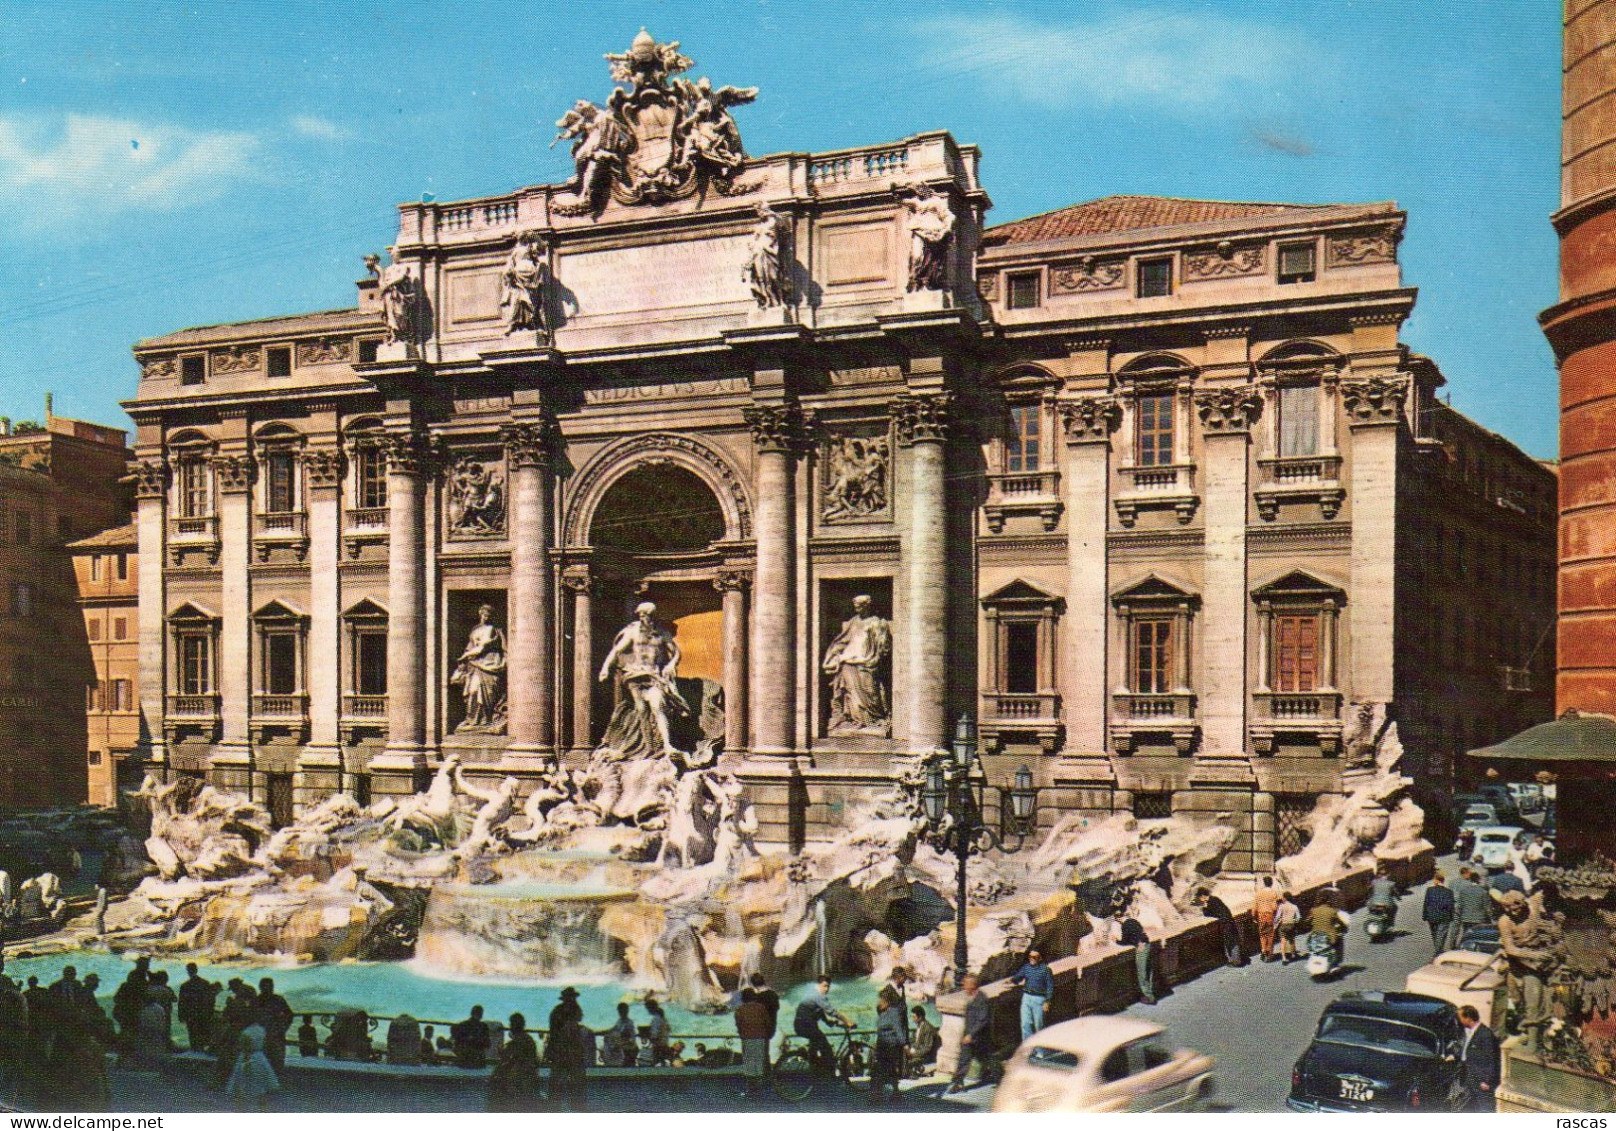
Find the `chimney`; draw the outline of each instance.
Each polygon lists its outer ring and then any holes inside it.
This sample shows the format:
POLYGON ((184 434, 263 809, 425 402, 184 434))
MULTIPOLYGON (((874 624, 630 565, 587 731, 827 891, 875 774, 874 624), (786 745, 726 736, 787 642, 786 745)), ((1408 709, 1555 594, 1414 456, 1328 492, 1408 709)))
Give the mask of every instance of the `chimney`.
POLYGON ((45 416, 47 425, 53 414, 53 393, 47 391, 45 394, 45 416))

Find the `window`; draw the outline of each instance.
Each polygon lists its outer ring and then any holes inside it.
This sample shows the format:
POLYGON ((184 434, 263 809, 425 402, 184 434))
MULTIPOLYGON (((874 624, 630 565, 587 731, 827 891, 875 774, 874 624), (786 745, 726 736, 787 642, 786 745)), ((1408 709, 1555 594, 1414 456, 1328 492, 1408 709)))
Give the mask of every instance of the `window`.
POLYGON ((1040 424, 1041 406, 1037 404, 1017 404, 1010 407, 1011 433, 1006 442, 1006 455, 1005 468, 1006 472, 1025 472, 1038 470, 1040 466, 1040 424))
POLYGON ((1285 284, 1312 282, 1316 277, 1316 253, 1314 240, 1280 244, 1278 259, 1278 283, 1285 284))
POLYGON ((1174 463, 1173 398, 1172 393, 1150 393, 1139 396, 1137 404, 1136 466, 1165 466, 1174 463))
POLYGON ((181 516, 189 518, 206 517, 212 513, 210 472, 205 462, 198 457, 184 459, 179 465, 179 508, 181 516))
POLYGON ((1032 309, 1041 305, 1041 271, 1010 273, 1007 277, 1007 305, 1009 309, 1032 309))
POLYGON ((1033 694, 1038 693, 1038 623, 1034 621, 1013 621, 1005 624, 1005 672, 1002 689, 1010 693, 1033 694))
POLYGON ((379 343, 378 339, 368 339, 358 342, 358 360, 362 363, 373 363, 377 360, 379 343))
POLYGON ((1156 297, 1170 295, 1172 291, 1173 261, 1170 256, 1151 259, 1138 260, 1136 278, 1136 292, 1138 297, 1156 297))
POLYGON ((388 505, 385 460, 379 447, 360 446, 355 453, 355 478, 356 506, 362 509, 384 508, 388 505))
POLYGON ((100 751, 88 751, 88 764, 92 766, 97 766, 101 764, 102 755, 100 751))
POLYGON ((203 383, 205 376, 205 358, 199 355, 185 357, 181 358, 181 385, 195 385, 203 383))
POLYGON ((100 641, 102 633, 102 627, 99 618, 88 622, 87 629, 88 639, 93 642, 100 641))
POLYGON ((90 573, 92 581, 100 581, 102 578, 102 555, 91 555, 90 562, 90 573))
POLYGON ((290 695, 298 692, 298 639, 296 633, 291 631, 267 631, 263 640, 263 692, 274 695, 290 695))
POLYGON ((116 572, 118 580, 128 580, 128 557, 127 553, 120 552, 116 557, 116 572))
POLYGON ((1131 682, 1133 692, 1143 694, 1166 694, 1172 689, 1173 619, 1166 617, 1144 617, 1131 622, 1131 682))
POLYGON ((1273 619, 1273 688, 1276 692, 1289 693, 1311 692, 1317 689, 1319 672, 1319 617, 1315 614, 1276 614, 1273 619))
POLYGON ((128 623, 126 617, 116 617, 113 621, 113 639, 121 641, 127 639, 127 629, 128 623))
POLYGON ((294 454, 288 451, 270 451, 265 458, 265 508, 267 513, 287 513, 296 510, 296 460, 294 454))
POLYGON ((32 541, 33 527, 31 513, 26 511, 18 511, 15 516, 15 541, 21 545, 30 545, 32 541))
POLYGON ((1319 431, 1319 386, 1309 385, 1280 386, 1278 399, 1279 417, 1278 423, 1279 435, 1278 454, 1282 457, 1317 455, 1319 431))
POLYGON ((361 695, 384 695, 387 691, 387 638, 385 628, 366 628, 355 631, 355 662, 354 681, 355 693, 361 695))
POLYGON ((111 703, 111 710, 119 712, 128 712, 134 709, 132 690, 132 684, 130 680, 121 678, 112 680, 111 688, 112 692, 111 703))
POLYGON ((177 643, 178 682, 180 695, 210 695, 212 688, 211 635, 205 631, 189 630, 180 632, 177 643))
POLYGON ((28 617, 33 615, 34 603, 33 599, 34 595, 32 584, 24 582, 17 582, 12 585, 11 602, 11 614, 16 617, 28 617))
POLYGON ((86 695, 86 711, 92 713, 100 710, 101 688, 99 684, 90 684, 85 687, 86 695))
POLYGON ((292 365, 292 356, 290 347, 269 347, 266 352, 267 364, 267 376, 272 378, 290 377, 292 365))

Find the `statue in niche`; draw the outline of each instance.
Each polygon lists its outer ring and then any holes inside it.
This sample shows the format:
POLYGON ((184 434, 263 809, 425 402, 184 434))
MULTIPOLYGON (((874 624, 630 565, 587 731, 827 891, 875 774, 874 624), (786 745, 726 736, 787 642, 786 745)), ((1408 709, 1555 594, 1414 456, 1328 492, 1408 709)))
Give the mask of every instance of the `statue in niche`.
POLYGON ((760 309, 786 305, 790 298, 789 259, 787 254, 790 226, 789 219, 761 203, 756 206, 757 222, 752 230, 744 276, 760 309))
POLYGON ((380 263, 380 256, 368 253, 364 258, 365 266, 378 281, 378 295, 384 316, 387 344, 412 343, 416 340, 416 314, 418 298, 415 278, 410 264, 394 260, 384 267, 380 263))
POLYGON ((465 712, 463 720, 456 728, 456 733, 504 734, 506 719, 505 675, 506 665, 504 632, 492 623, 493 608, 485 603, 478 608, 478 623, 470 632, 467 643, 450 678, 450 684, 460 688, 465 712))
POLYGON ((449 476, 450 516, 449 526, 451 535, 484 536, 497 535, 503 532, 505 517, 504 489, 501 477, 486 464, 463 455, 455 464, 449 476))
POLYGON ((599 681, 614 680, 614 709, 601 745, 627 757, 673 755, 680 753, 672 740, 672 718, 689 716, 693 711, 675 684, 681 654, 672 634, 655 622, 656 604, 646 601, 636 606, 636 619, 618 633, 600 671, 599 681))
POLYGON ((891 724, 888 690, 882 680, 882 668, 891 653, 891 626, 889 621, 873 613, 871 597, 860 594, 853 599, 852 612, 827 650, 821 667, 830 678, 831 698, 829 732, 832 736, 857 735, 889 736, 891 724))
POLYGON ((547 330, 544 311, 544 293, 548 279, 548 266, 542 257, 543 241, 536 232, 523 233, 513 247, 501 275, 502 288, 501 308, 506 314, 506 332, 532 331, 542 333, 547 330))
POLYGON ((824 517, 829 520, 850 520, 880 514, 886 510, 888 500, 889 446, 886 437, 842 436, 827 453, 828 484, 825 492, 824 517))
POLYGON ((947 199, 925 184, 914 186, 898 186, 893 190, 908 213, 907 226, 910 237, 910 272, 907 290, 912 291, 945 289, 948 281, 947 261, 955 220, 947 199))

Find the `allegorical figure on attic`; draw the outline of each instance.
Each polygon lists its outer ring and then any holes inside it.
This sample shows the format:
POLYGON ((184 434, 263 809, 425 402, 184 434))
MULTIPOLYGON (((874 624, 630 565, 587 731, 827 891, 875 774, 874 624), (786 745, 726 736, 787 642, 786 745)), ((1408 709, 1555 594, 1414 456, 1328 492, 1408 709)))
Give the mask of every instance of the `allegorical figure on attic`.
POLYGON ((535 233, 529 232, 520 237, 512 249, 501 275, 502 286, 501 307, 505 311, 507 334, 526 330, 543 333, 547 329, 543 299, 549 270, 542 256, 543 248, 542 239, 535 233))

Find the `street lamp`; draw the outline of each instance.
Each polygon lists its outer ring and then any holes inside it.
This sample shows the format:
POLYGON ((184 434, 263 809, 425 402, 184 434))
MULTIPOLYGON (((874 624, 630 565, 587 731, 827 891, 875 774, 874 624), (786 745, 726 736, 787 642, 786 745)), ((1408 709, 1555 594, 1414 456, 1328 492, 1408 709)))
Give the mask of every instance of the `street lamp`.
POLYGON ((975 729, 969 715, 962 715, 957 722, 950 758, 935 758, 928 766, 921 799, 929 824, 927 840, 937 852, 953 852, 957 863, 955 970, 955 988, 961 986, 968 963, 967 928, 968 858, 995 850, 1007 853, 1017 853, 1036 826, 1037 792, 1031 771, 1025 764, 1015 773, 1012 787, 1000 786, 999 827, 995 829, 984 822, 983 796, 987 783, 977 752, 975 729))

